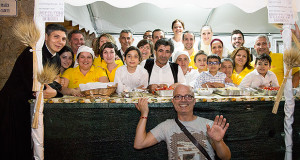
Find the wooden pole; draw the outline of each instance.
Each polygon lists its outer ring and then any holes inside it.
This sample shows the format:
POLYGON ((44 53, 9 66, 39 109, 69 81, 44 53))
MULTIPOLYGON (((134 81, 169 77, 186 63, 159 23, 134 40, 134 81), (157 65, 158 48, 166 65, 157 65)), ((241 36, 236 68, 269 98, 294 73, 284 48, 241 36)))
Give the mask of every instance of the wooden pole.
POLYGON ((43 101, 42 96, 42 94, 44 85, 42 84, 41 83, 40 92, 37 99, 37 103, 34 115, 34 118, 32 124, 32 128, 37 129, 38 127, 38 121, 40 106, 42 99, 43 101))

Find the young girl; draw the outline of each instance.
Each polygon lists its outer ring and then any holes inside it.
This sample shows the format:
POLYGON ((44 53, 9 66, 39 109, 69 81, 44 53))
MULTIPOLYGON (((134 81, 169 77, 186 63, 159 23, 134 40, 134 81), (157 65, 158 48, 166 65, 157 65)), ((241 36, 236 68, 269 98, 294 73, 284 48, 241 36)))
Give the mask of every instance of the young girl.
POLYGON ((60 77, 63 74, 65 70, 71 67, 73 67, 74 61, 73 62, 74 56, 74 54, 71 48, 67 46, 64 46, 58 53, 60 57, 61 62, 60 73, 60 77))
POLYGON ((118 83, 117 93, 120 93, 124 91, 132 91, 132 90, 137 88, 139 89, 143 89, 147 88, 148 84, 148 72, 141 66, 138 64, 141 62, 142 58, 140 51, 137 47, 131 46, 126 50, 124 55, 125 59, 126 67, 125 65, 118 68, 115 75, 115 83, 118 83))
POLYGON ((201 73, 203 71, 207 71, 207 54, 205 54, 203 50, 200 50, 200 52, 199 50, 195 56, 194 60, 195 64, 198 69, 198 72, 201 73))

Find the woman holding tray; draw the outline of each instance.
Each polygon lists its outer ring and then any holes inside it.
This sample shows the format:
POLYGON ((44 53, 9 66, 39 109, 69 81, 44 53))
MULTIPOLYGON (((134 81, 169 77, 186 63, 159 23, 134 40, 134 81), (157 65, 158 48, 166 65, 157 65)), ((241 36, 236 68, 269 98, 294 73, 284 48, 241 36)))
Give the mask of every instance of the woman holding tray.
POLYGON ((80 46, 77 52, 76 59, 78 66, 74 68, 70 68, 65 71, 62 76, 64 80, 64 84, 62 88, 62 93, 67 95, 80 96, 81 96, 81 92, 79 86, 79 84, 85 84, 91 82, 108 82, 108 79, 106 75, 104 70, 102 68, 93 66, 94 52, 91 47, 84 46, 80 46))

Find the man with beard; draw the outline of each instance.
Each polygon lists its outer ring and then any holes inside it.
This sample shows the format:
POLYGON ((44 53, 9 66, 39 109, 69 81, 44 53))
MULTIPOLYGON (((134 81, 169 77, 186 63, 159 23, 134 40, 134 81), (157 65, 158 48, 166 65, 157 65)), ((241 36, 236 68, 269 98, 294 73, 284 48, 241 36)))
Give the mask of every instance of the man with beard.
POLYGON ((231 34, 231 43, 234 49, 239 47, 243 46, 245 41, 244 42, 244 37, 243 33, 239 30, 233 30, 233 32, 231 34))
POLYGON ((72 50, 74 54, 74 61, 79 47, 85 44, 84 36, 83 35, 81 31, 77 30, 75 30, 71 31, 68 35, 68 41, 69 41, 68 43, 72 50))
POLYGON ((169 62, 169 58, 171 57, 174 50, 174 47, 172 41, 165 38, 164 38, 157 40, 155 44, 155 55, 156 57, 154 61, 154 59, 150 59, 146 60, 144 67, 148 72, 149 76, 149 85, 148 87, 151 93, 153 91, 157 88, 170 87, 168 86, 174 87, 178 84, 181 83, 185 83, 185 78, 182 69, 177 65, 179 64, 169 62))
POLYGON ((122 30, 120 33, 119 41, 121 45, 121 49, 117 51, 118 58, 122 60, 122 61, 124 65, 124 54, 126 50, 126 49, 130 47, 134 41, 134 38, 131 36, 133 35, 131 31, 129 30, 122 30))
MULTIPOLYGON (((0 92, 0 143, 2 147, 0 154, 3 159, 12 159, 16 160, 23 159, 33 159, 33 152, 31 144, 31 126, 30 105, 29 100, 34 98, 32 90, 33 82, 33 60, 31 48, 27 47, 20 55, 17 59, 9 78, 0 92)), ((55 24, 51 24, 46 27, 45 42, 42 51, 42 62, 44 66, 47 63, 57 65, 60 69, 60 58, 57 52, 58 52, 66 45, 66 29, 61 25, 55 24)), ((58 92, 50 87, 51 85, 46 85, 46 89, 43 93, 45 98, 50 98, 56 96, 58 92)))
MULTIPOLYGON (((261 55, 265 53, 271 57, 273 63, 272 63, 270 71, 274 72, 278 80, 279 85, 281 85, 284 78, 284 71, 283 54, 281 53, 273 53, 269 50, 271 46, 269 39, 266 35, 258 35, 255 41, 254 48, 257 54, 257 55, 261 55)), ((298 67, 292 69, 292 83, 294 88, 298 87, 299 85, 299 78, 300 80, 299 72, 300 68, 298 67)))
POLYGON ((205 159, 205 157, 191 141, 185 134, 180 127, 176 124, 181 122, 195 139, 203 148, 208 154, 208 156, 214 159, 214 151, 216 151, 217 156, 221 159, 231 159, 231 154, 230 150, 226 144, 224 143, 223 138, 229 126, 229 123, 226 123, 226 119, 222 116, 216 116, 214 121, 193 115, 193 111, 196 101, 194 97, 194 93, 191 87, 184 85, 180 84, 174 89, 172 101, 174 108, 177 113, 177 117, 174 119, 169 119, 161 123, 154 128, 150 132, 146 133, 146 125, 149 111, 147 98, 143 98, 139 99, 138 104, 135 104, 136 108, 141 112, 141 116, 136 129, 136 134, 134 142, 134 148, 139 149, 147 148, 156 144, 162 141, 166 142, 168 150, 168 156, 170 160, 172 159, 181 160, 187 156, 191 156, 195 159, 205 159))

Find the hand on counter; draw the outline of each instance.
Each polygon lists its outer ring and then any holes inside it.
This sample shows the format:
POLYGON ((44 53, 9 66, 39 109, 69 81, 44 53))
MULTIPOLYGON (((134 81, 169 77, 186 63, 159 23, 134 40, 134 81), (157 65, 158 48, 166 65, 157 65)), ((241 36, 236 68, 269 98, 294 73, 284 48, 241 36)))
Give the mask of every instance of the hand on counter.
POLYGON ((143 117, 147 117, 149 112, 148 103, 148 98, 141 98, 139 99, 137 104, 135 104, 135 107, 141 112, 141 116, 143 117))
POLYGON ((46 89, 43 91, 44 98, 47 98, 45 99, 55 97, 57 93, 57 91, 49 86, 48 84, 45 84, 46 89))
POLYGON ((80 88, 73 88, 75 89, 71 89, 71 95, 75 96, 80 97, 84 96, 81 92, 80 88))

